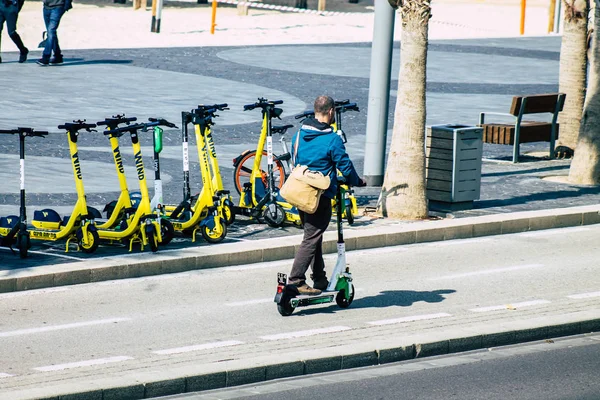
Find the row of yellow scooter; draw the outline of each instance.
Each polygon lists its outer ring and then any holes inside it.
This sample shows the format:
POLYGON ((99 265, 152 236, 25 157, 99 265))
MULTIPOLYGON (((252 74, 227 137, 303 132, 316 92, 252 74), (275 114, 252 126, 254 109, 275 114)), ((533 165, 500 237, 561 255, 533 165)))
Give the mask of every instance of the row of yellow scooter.
MULTIPOLYGON (((70 215, 62 217, 53 209, 35 210, 30 227, 27 222, 24 167, 25 157, 25 142, 27 138, 47 136, 48 132, 25 128, 0 130, 0 134, 18 134, 20 146, 20 214, 0 218, 0 246, 12 248, 16 246, 21 257, 27 257, 32 239, 46 241, 65 241, 66 252, 72 242, 84 253, 93 253, 100 243, 128 243, 129 252, 137 242, 142 250, 147 246, 154 252, 171 241, 176 232, 190 234, 195 242, 198 231, 208 243, 219 243, 227 236, 227 226, 234 222, 236 215, 243 215, 275 227, 282 226, 285 222, 301 225, 297 210, 280 197, 278 192, 290 170, 290 156, 282 136, 293 125, 273 126, 272 119, 280 117, 283 111, 279 106, 284 101, 259 98, 257 102, 243 106, 245 111, 260 109, 262 113, 262 128, 256 150, 247 150, 234 159, 234 185, 240 196, 238 206, 234 205, 229 191, 224 189, 211 129, 218 112, 229 109, 227 104, 201 105, 189 112, 182 112, 182 134, 184 193, 180 204, 167 205, 163 203, 162 184, 160 173, 160 154, 162 150, 163 127, 178 128, 175 124, 164 119, 151 118, 146 122, 137 122, 137 118, 117 115, 94 124, 79 120, 59 125, 59 129, 66 131, 77 194, 77 201, 70 215), (109 139, 120 186, 120 196, 105 206, 106 218, 96 209, 87 205, 77 143, 80 132, 98 130, 101 126, 109 139), (129 192, 118 140, 125 135, 130 136, 140 192, 129 192), (188 128, 191 123, 194 128, 202 181, 202 191, 195 195, 191 194, 189 175, 189 141, 188 128), (150 198, 142 156, 139 133, 152 131, 154 167, 154 196, 150 198), (279 156, 273 155, 273 133, 280 133, 284 153, 279 156), (266 169, 263 160, 265 155, 267 159, 266 169)), ((352 215, 356 213, 356 203, 350 188, 346 188, 343 207, 345 217, 352 223, 352 215)), ((337 132, 343 135, 341 128, 341 113, 351 110, 358 111, 357 105, 346 100, 336 103, 337 132)), ((304 118, 314 115, 311 110, 295 117, 304 118)))

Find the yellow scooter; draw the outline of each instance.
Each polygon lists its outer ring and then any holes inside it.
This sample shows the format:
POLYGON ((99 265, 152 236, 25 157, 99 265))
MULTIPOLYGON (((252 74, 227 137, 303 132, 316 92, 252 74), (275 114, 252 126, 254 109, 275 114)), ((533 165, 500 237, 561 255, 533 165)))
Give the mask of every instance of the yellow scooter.
MULTIPOLYGON (((233 221, 235 216, 229 194, 223 187, 213 141, 210 132, 210 127, 213 123, 213 118, 217 116, 216 111, 227 109, 227 103, 213 106, 200 106, 194 110, 182 113, 182 129, 184 160, 184 199, 178 206, 168 205, 163 208, 176 231, 191 232, 193 242, 199 229, 205 240, 209 243, 220 243, 227 235, 227 220, 233 221), (196 141, 203 186, 201 192, 196 196, 191 197, 189 180, 188 123, 194 124, 196 141)), ((155 140, 155 154, 154 158, 155 176, 160 181, 159 153, 157 144, 158 140, 155 140)), ((162 193, 162 187, 156 188, 156 193, 162 193)), ((162 203, 162 199, 158 199, 157 203, 162 203)), ((155 134, 155 139, 159 135, 155 134)))
POLYGON ((120 187, 120 194, 117 200, 111 202, 106 205, 103 211, 107 213, 107 221, 96 220, 96 227, 99 229, 113 229, 118 225, 129 218, 135 211, 135 207, 139 201, 139 197, 136 198, 137 201, 132 201, 132 197, 129 192, 119 145, 119 139, 124 133, 116 133, 111 131, 117 129, 121 124, 125 124, 129 125, 138 119, 135 117, 126 117, 123 115, 116 115, 111 118, 106 118, 105 120, 97 122, 97 126, 106 126, 108 129, 105 134, 109 139, 120 187))
POLYGON ((69 244, 72 240, 76 241, 79 249, 86 253, 93 253, 99 245, 99 237, 94 220, 101 217, 98 210, 87 206, 79 157, 77 143, 79 131, 84 130, 90 132, 97 124, 88 124, 84 121, 80 120, 58 126, 58 128, 66 130, 78 199, 70 216, 65 216, 62 220, 60 216, 54 209, 45 209, 38 211, 34 211, 34 216, 32 222, 34 228, 29 230, 31 239, 50 241, 57 241, 66 239, 66 251, 68 252, 69 244))
MULTIPOLYGON (((172 239, 174 232, 172 224, 166 219, 161 217, 160 212, 153 213, 151 208, 142 156, 141 147, 139 140, 138 131, 146 131, 152 127, 161 125, 171 127, 177 126, 163 119, 153 121, 126 126, 104 131, 105 135, 122 135, 126 133, 130 134, 140 189, 141 198, 134 212, 127 215, 115 229, 99 229, 98 233, 101 239, 112 241, 129 240, 129 251, 132 251, 133 243, 140 243, 142 251, 145 245, 149 245, 153 252, 157 252, 159 244, 166 244, 172 239)), ((120 179, 124 179, 124 175, 119 170, 120 179)))

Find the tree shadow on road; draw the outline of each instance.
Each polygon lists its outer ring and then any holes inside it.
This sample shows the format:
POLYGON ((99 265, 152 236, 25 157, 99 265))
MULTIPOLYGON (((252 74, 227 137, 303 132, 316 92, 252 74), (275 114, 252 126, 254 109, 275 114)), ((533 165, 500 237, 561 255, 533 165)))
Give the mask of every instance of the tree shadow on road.
MULTIPOLYGON (((446 299, 445 295, 451 294, 456 292, 456 290, 450 289, 439 289, 441 290, 427 291, 395 290, 389 291, 383 291, 373 296, 361 297, 359 292, 355 297, 349 308, 381 308, 397 306, 398 307, 408 307, 418 302, 437 303, 444 301, 446 299)), ((305 315, 327 313, 334 313, 343 310, 334 303, 326 308, 301 308, 295 312, 300 315, 305 315)))

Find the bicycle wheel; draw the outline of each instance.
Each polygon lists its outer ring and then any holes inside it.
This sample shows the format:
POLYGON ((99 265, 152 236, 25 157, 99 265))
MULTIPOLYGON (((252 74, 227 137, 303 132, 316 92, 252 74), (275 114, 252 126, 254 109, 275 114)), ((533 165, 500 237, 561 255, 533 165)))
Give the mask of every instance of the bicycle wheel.
MULTIPOLYGON (((234 167, 234 173, 233 178, 236 191, 241 194, 245 183, 250 182, 250 178, 254 164, 256 151, 249 151, 242 156, 239 161, 234 167)), ((285 170, 282 162, 274 155, 273 166, 273 173, 276 187, 280 189, 285 181, 285 170)), ((267 188, 268 182, 268 173, 267 152, 263 151, 260 168, 263 183, 267 188)))

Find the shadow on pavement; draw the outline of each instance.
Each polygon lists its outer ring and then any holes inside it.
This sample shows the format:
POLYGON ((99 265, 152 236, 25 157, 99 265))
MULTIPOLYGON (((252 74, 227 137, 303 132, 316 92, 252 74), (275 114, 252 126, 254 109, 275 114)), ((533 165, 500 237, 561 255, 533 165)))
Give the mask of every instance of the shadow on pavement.
MULTIPOLYGON (((444 301, 446 299, 445 295, 451 294, 456 292, 456 290, 450 289, 443 289, 432 291, 417 291, 403 290, 383 291, 374 296, 362 297, 355 298, 349 308, 382 308, 395 306, 402 307, 408 307, 418 302, 437 303, 444 301)), ((344 311, 334 303, 326 308, 321 308, 305 309, 303 308, 297 309, 296 314, 301 315, 307 315, 325 313, 332 313, 344 311)))
POLYGON ((568 170, 570 167, 570 165, 561 165, 563 166, 545 167, 543 168, 525 169, 517 171, 494 172, 490 173, 482 173, 482 177, 494 177, 501 176, 520 175, 534 173, 548 172, 553 171, 568 170))
POLYGON ((570 190, 566 190, 540 193, 536 193, 504 199, 484 200, 474 202, 474 209, 479 209, 499 207, 521 204, 525 204, 533 202, 538 202, 548 200, 556 200, 562 198, 572 198, 585 195, 600 194, 600 188, 596 187, 591 187, 589 188, 581 188, 570 190))
POLYGON ((60 67, 83 65, 117 65, 130 64, 134 61, 130 60, 115 60, 107 59, 101 60, 103 59, 97 60, 87 60, 80 58, 65 58, 63 63, 60 67))

